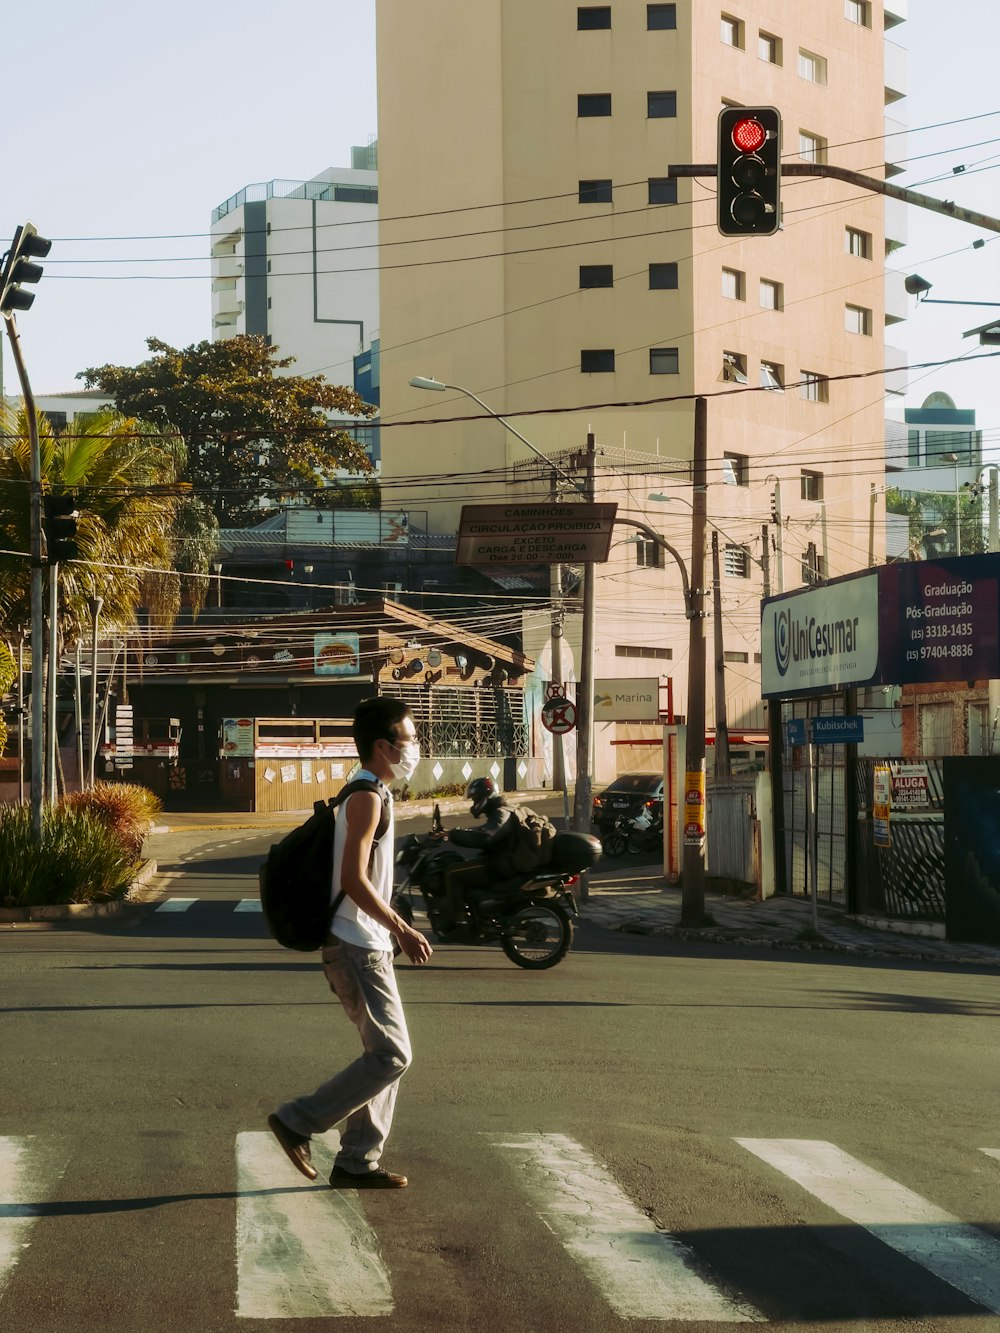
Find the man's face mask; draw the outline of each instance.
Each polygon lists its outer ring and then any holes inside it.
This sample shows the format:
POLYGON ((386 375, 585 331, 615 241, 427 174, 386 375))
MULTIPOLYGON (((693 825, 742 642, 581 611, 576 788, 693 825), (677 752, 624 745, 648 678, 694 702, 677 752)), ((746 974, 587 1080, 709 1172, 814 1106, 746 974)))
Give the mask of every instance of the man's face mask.
POLYGON ((399 781, 407 781, 414 773, 420 758, 420 749, 418 741, 414 740, 395 745, 388 741, 389 746, 398 753, 398 760, 389 763, 394 778, 399 781))

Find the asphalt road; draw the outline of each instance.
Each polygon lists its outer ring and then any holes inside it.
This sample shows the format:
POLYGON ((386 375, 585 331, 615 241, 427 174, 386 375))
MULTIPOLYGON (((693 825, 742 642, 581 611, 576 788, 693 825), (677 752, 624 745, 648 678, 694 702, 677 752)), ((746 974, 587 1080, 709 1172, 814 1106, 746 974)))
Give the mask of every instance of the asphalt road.
POLYGON ((992 975, 819 956, 697 951, 582 927, 568 960, 548 973, 521 972, 496 949, 439 947, 427 968, 399 968, 416 1057, 402 1084, 387 1165, 411 1176, 408 1191, 343 1195, 304 1181, 270 1145, 263 1121, 280 1101, 315 1084, 354 1054, 354 1035, 328 995, 314 959, 284 952, 266 938, 260 916, 235 907, 255 895, 252 874, 269 834, 176 833, 157 848, 171 897, 197 900, 181 912, 148 911, 131 926, 0 935, 3 1073, 0 1095, 0 1327, 21 1333, 282 1330, 503 1330, 725 1329, 751 1320, 790 1330, 992 1330, 1000 1326, 1000 1141, 996 1047, 1000 1005, 992 975))

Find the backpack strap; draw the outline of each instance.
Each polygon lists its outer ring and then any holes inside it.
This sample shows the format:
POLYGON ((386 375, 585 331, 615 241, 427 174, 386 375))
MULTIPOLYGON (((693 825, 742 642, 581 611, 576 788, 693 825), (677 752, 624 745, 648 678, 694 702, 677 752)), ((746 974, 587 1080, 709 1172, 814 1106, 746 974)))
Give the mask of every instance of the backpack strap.
MULTIPOLYGON (((388 830, 389 822, 389 806, 390 796, 389 789, 380 781, 373 782, 367 779, 361 778, 349 781, 337 796, 329 798, 328 807, 335 817, 336 809, 352 794, 357 791, 367 791, 379 794, 381 801, 380 817, 372 843, 368 866, 370 872, 376 849, 388 830)), ((346 890, 341 889, 333 901, 330 917, 331 923, 346 896, 346 890)))

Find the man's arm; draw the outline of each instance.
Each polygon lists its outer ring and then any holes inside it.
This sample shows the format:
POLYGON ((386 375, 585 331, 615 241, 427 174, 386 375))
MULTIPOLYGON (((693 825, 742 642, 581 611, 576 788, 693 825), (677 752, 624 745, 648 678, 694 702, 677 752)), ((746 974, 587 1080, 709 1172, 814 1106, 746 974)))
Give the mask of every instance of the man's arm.
POLYGON ((342 863, 340 889, 367 915, 376 920, 394 935, 410 961, 420 964, 428 960, 432 952, 431 946, 424 936, 406 923, 378 894, 372 885, 367 872, 372 846, 381 816, 382 802, 375 792, 357 791, 347 802, 343 816, 347 821, 342 863))

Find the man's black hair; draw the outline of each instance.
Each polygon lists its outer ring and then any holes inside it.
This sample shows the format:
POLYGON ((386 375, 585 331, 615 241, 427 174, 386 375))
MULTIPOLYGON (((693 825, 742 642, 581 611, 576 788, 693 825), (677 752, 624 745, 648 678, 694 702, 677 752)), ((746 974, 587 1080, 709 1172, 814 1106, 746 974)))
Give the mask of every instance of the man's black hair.
POLYGON ((359 756, 363 761, 371 758, 375 743, 381 738, 395 744, 397 728, 410 714, 409 706, 401 700, 389 697, 376 697, 362 701, 355 710, 353 717, 352 732, 359 756))

